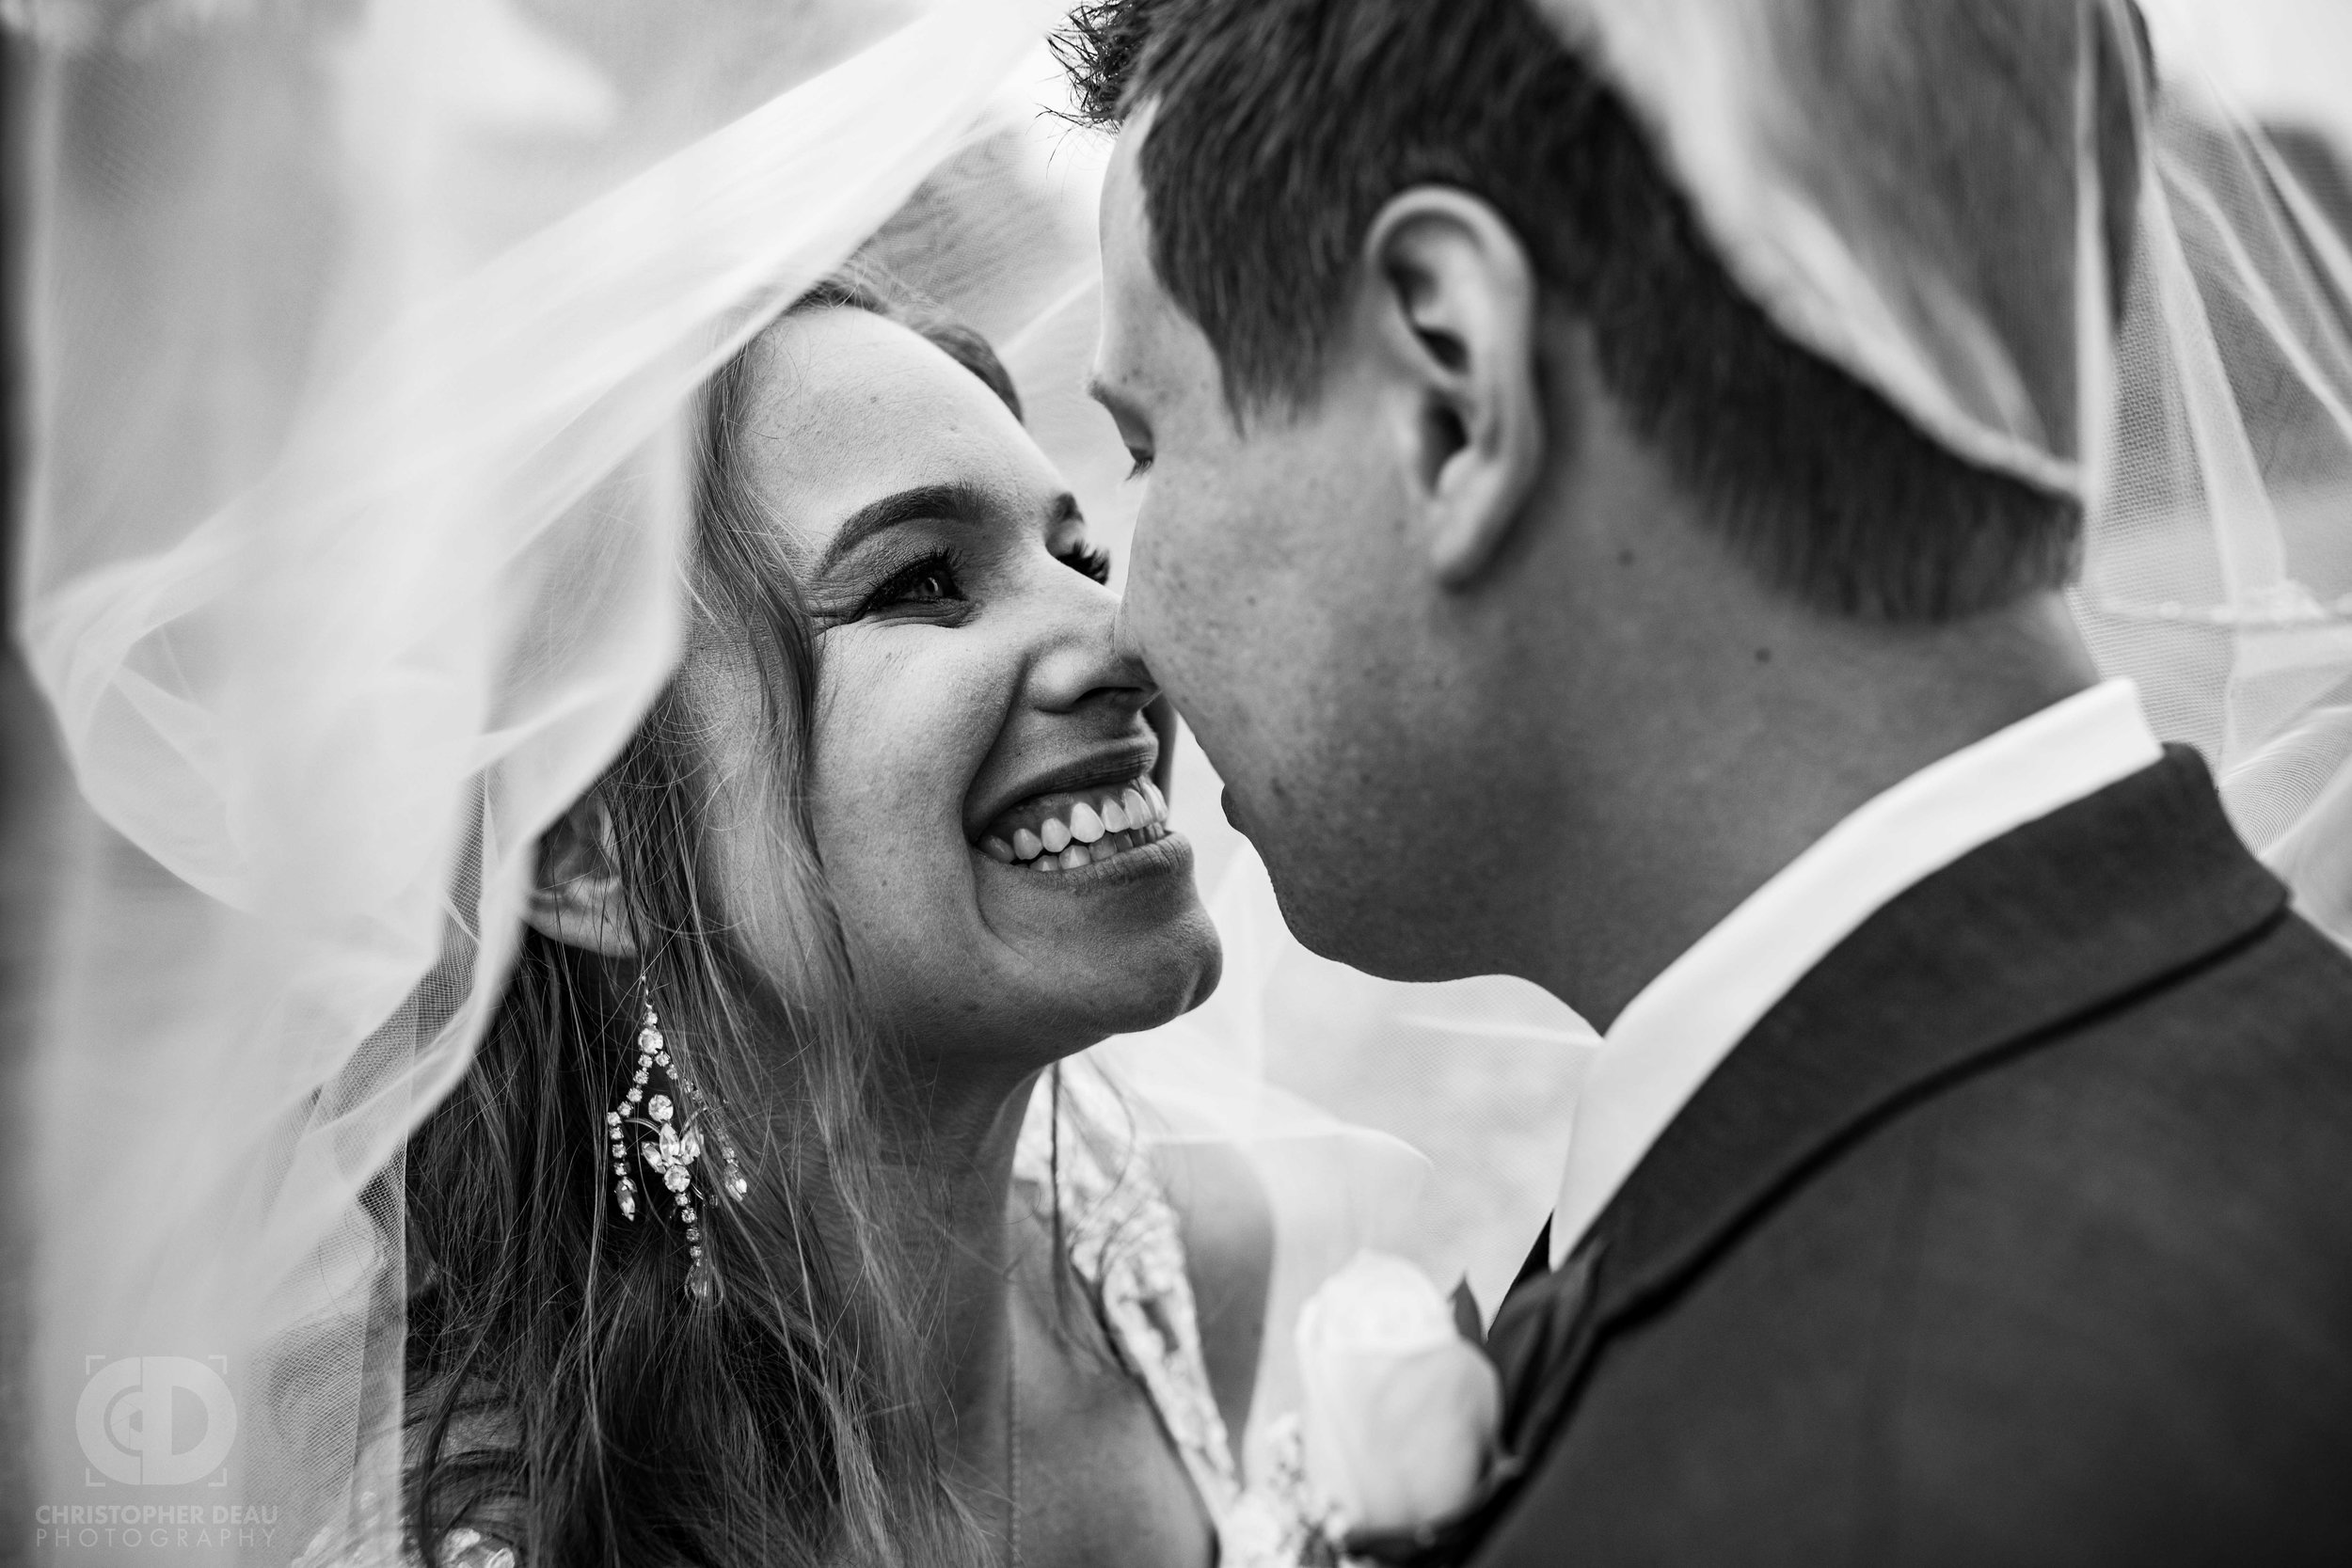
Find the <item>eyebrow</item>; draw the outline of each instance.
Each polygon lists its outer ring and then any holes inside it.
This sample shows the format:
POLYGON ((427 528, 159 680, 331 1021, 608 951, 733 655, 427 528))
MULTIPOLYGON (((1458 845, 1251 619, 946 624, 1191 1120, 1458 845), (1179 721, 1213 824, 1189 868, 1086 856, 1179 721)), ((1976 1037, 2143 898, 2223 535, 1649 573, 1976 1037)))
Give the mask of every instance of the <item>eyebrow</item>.
POLYGON ((961 483, 944 483, 898 491, 861 507, 843 522, 818 558, 813 576, 820 577, 875 535, 909 522, 925 520, 968 522, 986 510, 986 499, 976 487, 961 483))
MULTIPOLYGON (((980 487, 957 481, 900 490, 861 507, 843 522, 818 558, 811 576, 820 578, 870 539, 896 527, 917 521, 974 522, 991 511, 992 500, 980 487)), ((1058 525, 1080 512, 1075 496, 1064 491, 1052 501, 1050 522, 1058 525)))

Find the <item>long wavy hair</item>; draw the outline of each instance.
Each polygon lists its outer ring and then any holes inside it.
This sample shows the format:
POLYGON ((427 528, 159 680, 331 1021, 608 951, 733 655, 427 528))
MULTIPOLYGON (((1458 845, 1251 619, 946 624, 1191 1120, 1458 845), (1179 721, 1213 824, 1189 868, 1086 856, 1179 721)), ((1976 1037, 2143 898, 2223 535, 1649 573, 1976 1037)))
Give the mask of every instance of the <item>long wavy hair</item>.
MULTIPOLYGON (((405 1172, 410 1293, 406 1344, 407 1531, 425 1562, 457 1527, 481 1528, 537 1565, 947 1564, 982 1556, 975 1524, 945 1482, 932 1389, 918 1358, 937 1311, 896 1242, 919 1216, 919 1196, 893 1189, 880 1119, 896 1056, 864 1017, 810 831, 803 787, 817 672, 809 619, 748 482, 742 438, 751 348, 715 375, 702 406, 691 584, 697 637, 739 640, 753 659, 782 784, 777 813, 792 980, 779 987, 751 962, 710 892, 716 843, 712 752, 688 660, 593 792, 611 813, 621 884, 643 961, 617 962, 531 932, 470 1072, 410 1139, 405 1172), (740 1155, 751 1195, 699 1205, 702 1238, 719 1284, 707 1302, 689 1295, 685 1228, 654 1185, 631 1223, 614 1208, 604 1126, 635 1068, 641 987, 658 1008, 679 1077, 698 1081, 740 1155)), ((977 373, 1020 412, 1009 377, 982 340, 890 302, 861 278, 824 285, 792 309, 850 305, 905 322, 977 373)))

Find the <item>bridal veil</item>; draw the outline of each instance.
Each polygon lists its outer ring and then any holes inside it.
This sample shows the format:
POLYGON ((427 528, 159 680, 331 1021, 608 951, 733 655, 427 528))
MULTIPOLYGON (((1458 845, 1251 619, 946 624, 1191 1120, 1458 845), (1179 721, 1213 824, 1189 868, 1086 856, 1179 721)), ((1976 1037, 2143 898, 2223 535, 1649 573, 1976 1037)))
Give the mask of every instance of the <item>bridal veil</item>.
MULTIPOLYGON (((2207 752, 2240 831, 2294 882, 2304 909, 2342 938, 2352 938, 2346 825, 2352 816, 2352 250, 2347 250, 2342 163, 2323 164, 2324 194, 2217 89, 2189 48, 2200 11, 2228 12, 2238 28, 2295 22, 2292 7, 2202 8, 2185 0, 2068 0, 1972 7, 1903 0, 1543 0, 1565 33, 1604 65, 1641 110, 1733 276, 1786 333, 1868 384, 1954 453, 2083 503, 2090 526, 2077 616, 2102 666, 2137 680, 2160 733, 2207 752), (2137 167, 2122 175, 2107 153, 2136 135, 2137 167), (2113 201, 2116 178, 2137 182, 2129 207, 2113 201)), ((2352 28, 2304 42, 2335 49, 2341 83, 2352 28)), ((2345 157, 2352 118, 2314 132, 2345 157)))
MULTIPOLYGON (((687 499, 683 416, 701 379, 807 286, 866 244, 996 341, 1097 526, 1119 531, 1120 454, 1078 389, 1094 322, 1087 148, 1038 118, 1057 7, 1035 0, 0 0, 37 61, 32 189, 33 424, 17 625, 90 814, 75 825, 21 1117, 37 1240, 29 1370, 38 1523, 82 1560, 296 1561, 396 1528, 404 1285, 400 1156, 405 1136, 463 1071, 511 958, 536 834, 602 769, 676 657, 687 499)), ((2085 501, 2091 526, 2078 610, 2101 661, 2140 680, 2160 728, 2215 759, 2236 819, 2330 930, 2352 933, 2352 258, 2306 179, 2154 39, 2153 73, 2123 0, 1540 0, 1635 102, 1736 277, 1787 332, 1859 377, 1963 456, 2085 501), (2110 267, 2099 149, 2119 106, 2144 138, 2129 273, 2110 267)), ((1410 991, 1317 968, 1293 946, 1244 847, 1216 902, 1233 954, 1225 994, 1166 1036, 1114 1042, 1167 1137, 1236 1138, 1252 1149, 1300 1235, 1384 1240, 1496 1291, 1539 1221, 1553 1171, 1541 1152, 1480 1164, 1479 1106, 1517 1100, 1539 1146, 1578 1027, 1542 999, 1484 982, 1410 991), (1393 1141, 1340 1128, 1282 1088, 1343 1091, 1375 1077, 1389 1088, 1372 1121, 1439 1151, 1432 1203, 1393 1141), (1503 1214, 1473 1236, 1445 1216, 1503 1214)))
POLYGON ((169 1554, 281 1563, 397 1528, 403 1304, 401 1151, 406 1133, 463 1071, 512 957, 536 836, 616 752, 675 662, 688 497, 683 417, 701 380, 788 302, 868 239, 938 166, 985 136, 1053 66, 1040 45, 1055 9, 1032 0, 913 6, 755 0, 388 0, 314 4, 31 0, 15 15, 38 52, 34 288, 37 444, 27 507, 21 637, 94 820, 76 845, 36 1063, 34 1433, 43 1541, 103 1561, 169 1554))

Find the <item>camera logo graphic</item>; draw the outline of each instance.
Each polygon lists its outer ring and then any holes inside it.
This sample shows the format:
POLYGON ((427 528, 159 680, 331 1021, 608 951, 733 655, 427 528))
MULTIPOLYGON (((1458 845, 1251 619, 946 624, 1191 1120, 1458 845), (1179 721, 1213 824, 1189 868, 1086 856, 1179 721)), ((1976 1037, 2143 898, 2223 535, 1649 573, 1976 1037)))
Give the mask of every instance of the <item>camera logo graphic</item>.
POLYGON ((93 1371, 80 1397, 76 1414, 77 1434, 86 1456, 98 1474, 125 1484, 158 1486, 183 1485, 205 1480, 222 1465, 233 1446, 239 1425, 235 1401, 223 1373, 202 1360, 174 1356, 132 1356, 115 1360, 93 1371))

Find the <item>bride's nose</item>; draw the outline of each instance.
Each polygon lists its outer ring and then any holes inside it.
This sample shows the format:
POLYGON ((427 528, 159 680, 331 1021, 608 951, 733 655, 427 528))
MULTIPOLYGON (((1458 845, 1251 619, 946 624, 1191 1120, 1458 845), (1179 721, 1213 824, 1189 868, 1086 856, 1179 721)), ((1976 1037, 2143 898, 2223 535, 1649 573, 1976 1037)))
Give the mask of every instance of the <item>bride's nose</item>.
POLYGON ((1134 647, 1120 636, 1117 601, 1089 594, 1084 608, 1073 606, 1058 616, 1048 643, 1031 668, 1032 697, 1037 705, 1049 711, 1074 711, 1100 706, 1128 717, 1151 704, 1158 689, 1134 647))

